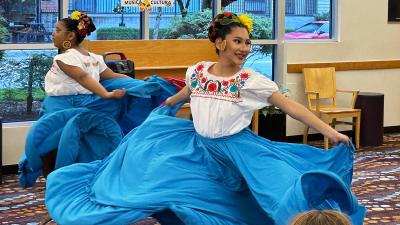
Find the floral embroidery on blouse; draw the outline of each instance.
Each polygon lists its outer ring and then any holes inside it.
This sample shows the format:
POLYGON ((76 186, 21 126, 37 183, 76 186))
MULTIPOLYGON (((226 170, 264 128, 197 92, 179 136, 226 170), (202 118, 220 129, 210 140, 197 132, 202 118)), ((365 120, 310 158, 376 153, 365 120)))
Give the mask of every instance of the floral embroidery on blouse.
POLYGON ((194 73, 190 76, 190 88, 193 96, 214 98, 234 102, 241 102, 240 93, 240 89, 242 88, 249 77, 248 73, 244 71, 240 73, 235 77, 228 80, 213 80, 204 75, 204 64, 199 64, 195 69, 194 73))

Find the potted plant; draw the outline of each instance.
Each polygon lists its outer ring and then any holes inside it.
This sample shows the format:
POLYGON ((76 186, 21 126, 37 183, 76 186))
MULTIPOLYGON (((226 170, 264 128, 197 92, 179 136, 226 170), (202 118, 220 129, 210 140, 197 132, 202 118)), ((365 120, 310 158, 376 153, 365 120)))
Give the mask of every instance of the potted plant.
MULTIPOLYGON (((259 135, 273 141, 284 141, 286 137, 286 114, 279 109, 275 106, 268 106, 261 109, 259 115, 259 135)), ((288 97, 289 91, 288 89, 278 84, 279 90, 285 97, 288 97)))

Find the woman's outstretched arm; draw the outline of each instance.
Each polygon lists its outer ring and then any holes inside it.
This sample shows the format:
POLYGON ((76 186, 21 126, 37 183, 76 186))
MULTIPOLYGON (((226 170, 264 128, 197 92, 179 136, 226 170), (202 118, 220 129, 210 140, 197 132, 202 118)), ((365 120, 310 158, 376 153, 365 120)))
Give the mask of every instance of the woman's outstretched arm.
POLYGON ((165 103, 170 106, 173 107, 174 107, 179 103, 183 101, 185 101, 189 99, 191 91, 190 90, 188 86, 186 86, 176 94, 175 95, 168 98, 167 99, 165 103))
POLYGON ((293 118, 302 122, 313 128, 321 133, 329 139, 334 146, 340 142, 346 143, 344 144, 349 145, 349 138, 345 135, 340 133, 325 123, 310 111, 304 107, 304 106, 285 97, 278 91, 269 97, 268 102, 276 106, 289 115, 293 118))
POLYGON ((67 75, 76 81, 85 88, 89 90, 95 94, 105 99, 109 99, 113 98, 117 99, 121 98, 125 95, 126 91, 124 90, 117 89, 112 91, 113 92, 108 92, 99 82, 95 80, 87 74, 84 70, 79 67, 65 64, 61 61, 56 61, 60 69, 67 75))

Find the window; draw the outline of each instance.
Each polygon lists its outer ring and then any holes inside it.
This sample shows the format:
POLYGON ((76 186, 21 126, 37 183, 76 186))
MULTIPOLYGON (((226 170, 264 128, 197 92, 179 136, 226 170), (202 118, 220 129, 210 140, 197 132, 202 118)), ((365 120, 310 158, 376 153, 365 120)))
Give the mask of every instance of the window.
MULTIPOLYGON (((173 6, 169 7, 153 7, 149 15, 149 23, 141 29, 149 29, 149 39, 202 39, 207 38, 208 28, 210 22, 213 16, 213 1, 209 0, 175 0, 173 6)), ((134 39, 140 39, 140 12, 138 7, 121 7, 118 0, 107 1, 105 0, 93 1, 83 0, 69 1, 69 14, 75 9, 87 12, 93 19, 98 30, 89 37, 90 39, 105 40, 134 39)), ((251 39, 255 40, 274 40, 274 22, 275 0, 221 0, 222 11, 230 11, 240 14, 245 13, 250 14, 254 22, 254 28, 251 39)), ((258 45, 254 47, 246 62, 245 66, 251 67, 255 69, 269 77, 273 78, 272 61, 272 51, 275 47, 269 42, 261 41, 258 45)))
MULTIPOLYGON (((277 9, 277 0, 219 0, 215 2, 211 0, 176 0, 172 7, 153 8, 147 20, 142 19, 139 7, 121 7, 120 0, 66 0, 68 15, 74 10, 85 11, 93 18, 97 29, 89 38, 93 40, 102 40, 141 39, 141 29, 147 29, 150 39, 192 39, 207 38, 207 28, 215 11, 231 11, 238 14, 247 13, 254 19, 254 29, 251 37, 253 44, 252 50, 243 67, 249 67, 263 74, 272 79, 276 77, 275 59, 282 59, 282 53, 277 53, 278 40, 284 37, 276 37, 277 31, 277 26, 285 24, 285 39, 328 39, 332 37, 332 16, 333 0, 285 0, 285 21, 275 21, 277 9), (213 5, 221 5, 222 9, 213 9, 213 5), (143 28, 140 24, 142 20, 146 22, 143 28)), ((16 0, 12 1, 1 1, 0 10, 0 43, 10 44, 5 47, 0 46, 0 115, 7 121, 33 120, 37 118, 40 103, 44 96, 41 80, 45 77, 46 68, 50 66, 52 57, 57 54, 57 50, 52 46, 51 34, 60 15, 60 0, 16 0), (10 108, 20 109, 15 111, 10 108)))
POLYGON ((332 0, 286 0, 285 33, 285 39, 289 40, 292 39, 328 39, 332 38, 331 26, 330 25, 332 21, 332 0))
POLYGON ((57 21, 59 12, 58 11, 58 0, 36 1, 25 1, 17 0, 15 1, 1 1, 2 3, 0 7, 0 43, 10 43, 14 44, 33 43, 52 43, 51 34, 57 21))
POLYGON ((248 68, 250 68, 258 72, 271 79, 271 81, 274 77, 273 67, 274 51, 274 45, 254 45, 252 46, 252 50, 251 52, 247 58, 243 66, 243 67, 248 68))
POLYGON ((90 0, 70 0, 68 6, 68 16, 75 10, 86 12, 93 20, 97 30, 86 38, 92 40, 129 40, 140 39, 140 11, 138 7, 121 7, 120 0, 100 0, 96 1, 90 0))
POLYGON ((150 22, 149 26, 150 30, 150 39, 202 39, 207 38, 207 28, 212 17, 211 2, 196 0, 175 0, 173 7, 155 7, 150 14, 150 22))
POLYGON ((246 13, 251 16, 253 20, 254 28, 252 35, 252 39, 274 39, 273 35, 274 11, 274 0, 237 0, 227 5, 224 9, 224 11, 229 11, 234 12, 238 14, 246 13))
POLYGON ((41 104, 45 96, 44 87, 43 88, 45 75, 51 66, 53 58, 57 53, 57 50, 7 50, 2 52, 4 53, 0 62, 0 114, 3 118, 3 122, 10 122, 30 120, 36 120, 38 117, 41 104))
POLYGON ((0 45, 0 116, 3 117, 3 122, 10 122, 32 120, 37 120, 42 101, 45 95, 43 88, 43 80, 46 73, 52 64, 52 60, 57 51, 53 45, 51 35, 54 30, 55 25, 59 17, 59 0, 39 0, 33 1, 16 0, 12 1, 1 1, 0 10, 0 43, 8 45, 0 45))

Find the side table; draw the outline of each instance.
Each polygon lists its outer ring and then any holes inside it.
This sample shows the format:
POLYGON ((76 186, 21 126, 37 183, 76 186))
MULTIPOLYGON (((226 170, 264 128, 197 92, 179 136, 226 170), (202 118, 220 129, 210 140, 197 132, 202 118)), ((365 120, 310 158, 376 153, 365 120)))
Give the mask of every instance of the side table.
POLYGON ((360 146, 378 146, 383 144, 383 135, 384 103, 384 94, 380 93, 366 92, 359 92, 354 108, 361 109, 361 114, 360 137, 360 146))

